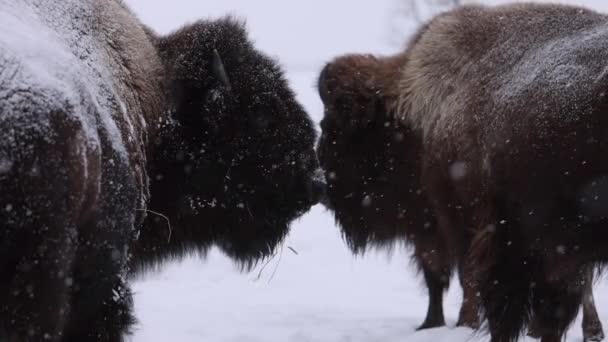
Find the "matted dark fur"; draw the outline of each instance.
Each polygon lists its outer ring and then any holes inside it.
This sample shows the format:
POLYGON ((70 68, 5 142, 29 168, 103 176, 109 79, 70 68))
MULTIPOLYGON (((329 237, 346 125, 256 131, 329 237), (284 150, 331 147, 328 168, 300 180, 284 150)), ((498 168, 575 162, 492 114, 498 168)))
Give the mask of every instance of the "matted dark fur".
POLYGON ((290 222, 316 202, 324 186, 313 177, 318 167, 314 150, 315 130, 290 89, 277 62, 257 51, 248 39, 242 24, 230 19, 198 22, 166 37, 157 37, 137 20, 120 1, 68 0, 60 2, 48 0, 0 1, 0 259, 0 341, 123 341, 133 324, 132 299, 126 277, 144 267, 194 251, 203 251, 214 242, 242 265, 269 255, 287 232, 290 222))
MULTIPOLYGON (((404 156, 420 167, 417 183, 432 206, 438 229, 449 255, 459 257, 471 236, 471 264, 494 342, 516 341, 532 315, 545 342, 559 340, 575 316, 585 292, 590 292, 590 269, 606 262, 608 176, 608 116, 606 104, 608 53, 608 17, 583 8, 555 5, 518 4, 498 7, 466 6, 436 17, 418 33, 403 55, 389 58, 350 56, 329 64, 321 76, 320 90, 328 111, 326 124, 337 118, 342 121, 325 130, 349 144, 353 126, 361 137, 373 133, 375 125, 368 120, 388 113, 397 118, 408 146, 419 146, 418 157, 404 146, 404 156)), ((322 166, 347 169, 337 157, 335 161, 320 148, 322 166)), ((335 208, 334 183, 341 180, 338 172, 334 181, 329 181, 332 204, 335 208)), ((357 241, 373 238, 377 234, 354 232, 357 241)), ((599 320, 585 326, 601 334, 599 320)), ((363 185, 354 185, 355 191, 371 191, 363 185)), ((348 147, 335 150, 349 157, 348 147)), ((353 202, 346 207, 352 216, 355 206, 353 202)), ((376 156, 387 154, 387 150, 379 150, 376 156)), ((374 170, 362 170, 371 175, 374 170)))

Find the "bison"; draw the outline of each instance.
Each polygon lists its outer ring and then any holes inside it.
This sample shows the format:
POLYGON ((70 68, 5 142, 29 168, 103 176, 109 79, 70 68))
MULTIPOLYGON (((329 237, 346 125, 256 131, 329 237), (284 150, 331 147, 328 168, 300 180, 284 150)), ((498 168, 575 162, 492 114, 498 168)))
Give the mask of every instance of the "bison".
POLYGON ((166 71, 169 115, 160 124, 158 133, 151 141, 147 169, 151 179, 150 213, 134 251, 134 267, 153 266, 164 260, 193 252, 204 252, 211 243, 215 243, 228 255, 246 267, 273 252, 275 247, 286 235, 290 222, 301 215, 320 200, 324 192, 324 184, 314 148, 316 133, 312 121, 297 101, 276 61, 257 51, 249 40, 243 24, 229 17, 213 21, 201 21, 183 28, 165 37, 152 37, 166 71), (161 213, 169 219, 171 231, 165 218, 153 213, 161 213))
MULTIPOLYGON (((437 16, 418 31, 403 53, 388 57, 352 55, 339 58, 325 66, 319 80, 319 90, 326 109, 319 149, 320 164, 327 169, 329 203, 350 244, 357 249, 369 243, 383 244, 394 239, 406 239, 415 246, 415 259, 425 274, 431 298, 426 322, 441 323, 441 292, 446 285, 450 269, 458 264, 468 305, 467 287, 479 292, 482 315, 488 319, 493 342, 515 341, 533 317, 533 333, 546 342, 559 341, 584 301, 584 330, 588 342, 604 337, 591 297, 592 270, 608 261, 606 250, 608 207, 608 164, 602 156, 608 152, 608 130, 607 97, 608 17, 584 8, 560 5, 518 4, 495 7, 465 6, 437 16)), ((462 311, 460 323, 476 315, 462 311)))
MULTIPOLYGON (((319 141, 317 153, 327 180, 327 197, 326 206, 333 212, 347 242, 354 253, 362 253, 370 247, 385 247, 401 241, 414 247, 414 261, 424 277, 429 296, 429 305, 426 318, 419 329, 433 328, 445 325, 442 302, 453 271, 459 259, 453 258, 448 255, 446 246, 437 228, 437 221, 420 181, 421 174, 420 153, 422 145, 411 129, 395 120, 395 114, 385 107, 390 101, 390 84, 397 81, 399 65, 405 61, 400 57, 390 58, 380 62, 370 56, 349 56, 339 58, 325 67, 319 79, 319 92, 325 107, 325 115, 321 123, 322 133, 319 141), (381 89, 380 83, 386 83, 381 89)), ((475 290, 469 286, 464 286, 464 302, 458 324, 473 327, 478 325, 475 290)), ((461 279, 464 285, 470 284, 461 279)))
POLYGON ((0 1, 0 339, 10 341, 122 341, 134 323, 128 276, 166 260, 195 252, 203 252, 214 242, 244 267, 269 254, 287 233, 289 223, 315 203, 324 186, 316 178, 318 165, 314 150, 315 132, 308 116, 296 101, 277 62, 257 50, 249 40, 243 24, 231 18, 197 22, 162 38, 142 25, 121 1, 69 0, 59 2, 48 0, 0 1))

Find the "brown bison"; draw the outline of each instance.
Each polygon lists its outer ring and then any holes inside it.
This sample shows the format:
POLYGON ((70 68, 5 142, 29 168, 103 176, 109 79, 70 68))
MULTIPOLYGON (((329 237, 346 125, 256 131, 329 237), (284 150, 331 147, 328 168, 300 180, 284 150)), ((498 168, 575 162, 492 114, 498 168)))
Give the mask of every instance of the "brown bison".
MULTIPOLYGON (((370 56, 349 56, 338 59, 327 66, 319 78, 319 90, 326 109, 325 116, 321 122, 322 133, 317 151, 321 165, 325 172, 328 186, 326 206, 333 212, 348 244, 355 253, 363 253, 369 246, 382 247, 401 241, 414 247, 413 259, 424 277, 429 296, 429 304, 426 318, 419 329, 433 328, 445 325, 443 310, 443 294, 448 287, 453 270, 458 266, 460 278, 463 285, 463 304, 458 322, 459 326, 478 327, 476 290, 463 278, 466 266, 458 263, 465 259, 451 257, 437 227, 437 218, 421 184, 421 141, 411 129, 397 121, 394 113, 386 108, 392 96, 383 90, 390 90, 391 84, 398 81, 398 71, 405 60, 402 56, 380 60, 370 56)), ((462 236, 459 245, 463 244, 471 238, 462 236)))
POLYGON ((214 242, 243 265, 268 255, 286 234, 290 221, 314 204, 323 186, 315 180, 317 163, 314 151, 315 132, 309 118, 292 94, 277 63, 255 49, 241 24, 232 19, 197 22, 166 37, 158 37, 142 25, 119 0, 98 1, 0 0, 0 341, 122 341, 133 322, 131 293, 125 277, 139 268, 188 253, 203 251, 214 242))
POLYGON ((583 302, 585 336, 588 341, 601 339, 603 334, 592 302, 591 287, 593 268, 608 261, 606 250, 608 214, 608 164, 603 157, 608 151, 608 17, 582 8, 557 5, 518 4, 498 7, 466 6, 437 16, 418 32, 404 53, 392 57, 344 56, 327 65, 320 77, 319 88, 326 110, 318 156, 327 171, 330 203, 350 243, 357 248, 369 242, 383 243, 399 237, 414 243, 416 259, 424 272, 431 295, 428 321, 441 324, 440 292, 426 274, 430 269, 438 280, 456 265, 460 265, 466 299, 467 288, 477 289, 494 342, 515 341, 533 316, 532 331, 546 342, 559 341, 583 302))

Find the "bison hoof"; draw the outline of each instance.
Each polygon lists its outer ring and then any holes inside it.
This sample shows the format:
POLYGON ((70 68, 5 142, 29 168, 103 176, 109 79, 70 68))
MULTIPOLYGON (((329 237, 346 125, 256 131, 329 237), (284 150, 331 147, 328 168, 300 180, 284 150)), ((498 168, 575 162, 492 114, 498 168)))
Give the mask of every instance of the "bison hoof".
POLYGON ((605 337, 605 336, 602 330, 600 329, 599 331, 595 331, 585 332, 584 341, 585 342, 596 342, 603 341, 605 337))
POLYGON ((531 337, 535 339, 539 339, 543 336, 537 330, 533 329, 529 329, 527 336, 531 337))
POLYGON ((531 337, 535 339, 539 339, 544 335, 541 331, 539 322, 535 319, 534 318, 528 327, 528 329, 527 336, 531 337))
POLYGON ((475 330, 479 329, 480 325, 479 321, 474 319, 470 320, 463 319, 459 319, 459 320, 456 325, 458 327, 464 327, 469 328, 475 330))
POLYGON ((428 329, 437 328, 445 326, 445 322, 443 321, 429 321, 427 320, 420 326, 415 330, 417 331, 424 330, 428 329))

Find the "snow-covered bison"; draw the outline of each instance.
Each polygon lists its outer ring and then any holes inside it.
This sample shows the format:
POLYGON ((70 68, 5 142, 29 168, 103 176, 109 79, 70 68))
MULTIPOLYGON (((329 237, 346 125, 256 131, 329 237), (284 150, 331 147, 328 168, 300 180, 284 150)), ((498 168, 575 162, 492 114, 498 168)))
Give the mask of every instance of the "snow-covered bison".
POLYGON ((466 6, 435 17, 417 33, 403 53, 390 57, 355 55, 342 57, 327 65, 320 76, 319 89, 326 108, 319 153, 322 166, 327 169, 329 202, 352 245, 359 247, 370 241, 383 243, 399 236, 414 242, 417 259, 423 270, 434 267, 436 272, 456 263, 465 264, 465 287, 478 288, 483 314, 487 317, 493 342, 515 341, 533 316, 535 332, 546 342, 559 341, 584 299, 586 339, 592 342, 594 332, 601 337, 601 326, 591 303, 591 271, 608 261, 608 112, 608 17, 583 8, 557 5, 516 4, 498 7, 466 6), (438 235, 437 248, 425 253, 438 235))
POLYGON ((315 132, 307 115, 296 101, 277 63, 253 48, 242 25, 231 19, 198 22, 165 37, 158 37, 140 23, 120 1, 72 0, 0 0, 0 341, 122 341, 133 322, 131 294, 126 279, 130 269, 204 249, 214 242, 243 264, 268 255, 286 234, 290 221, 312 206, 322 186, 314 180, 317 164, 314 150, 315 132))

